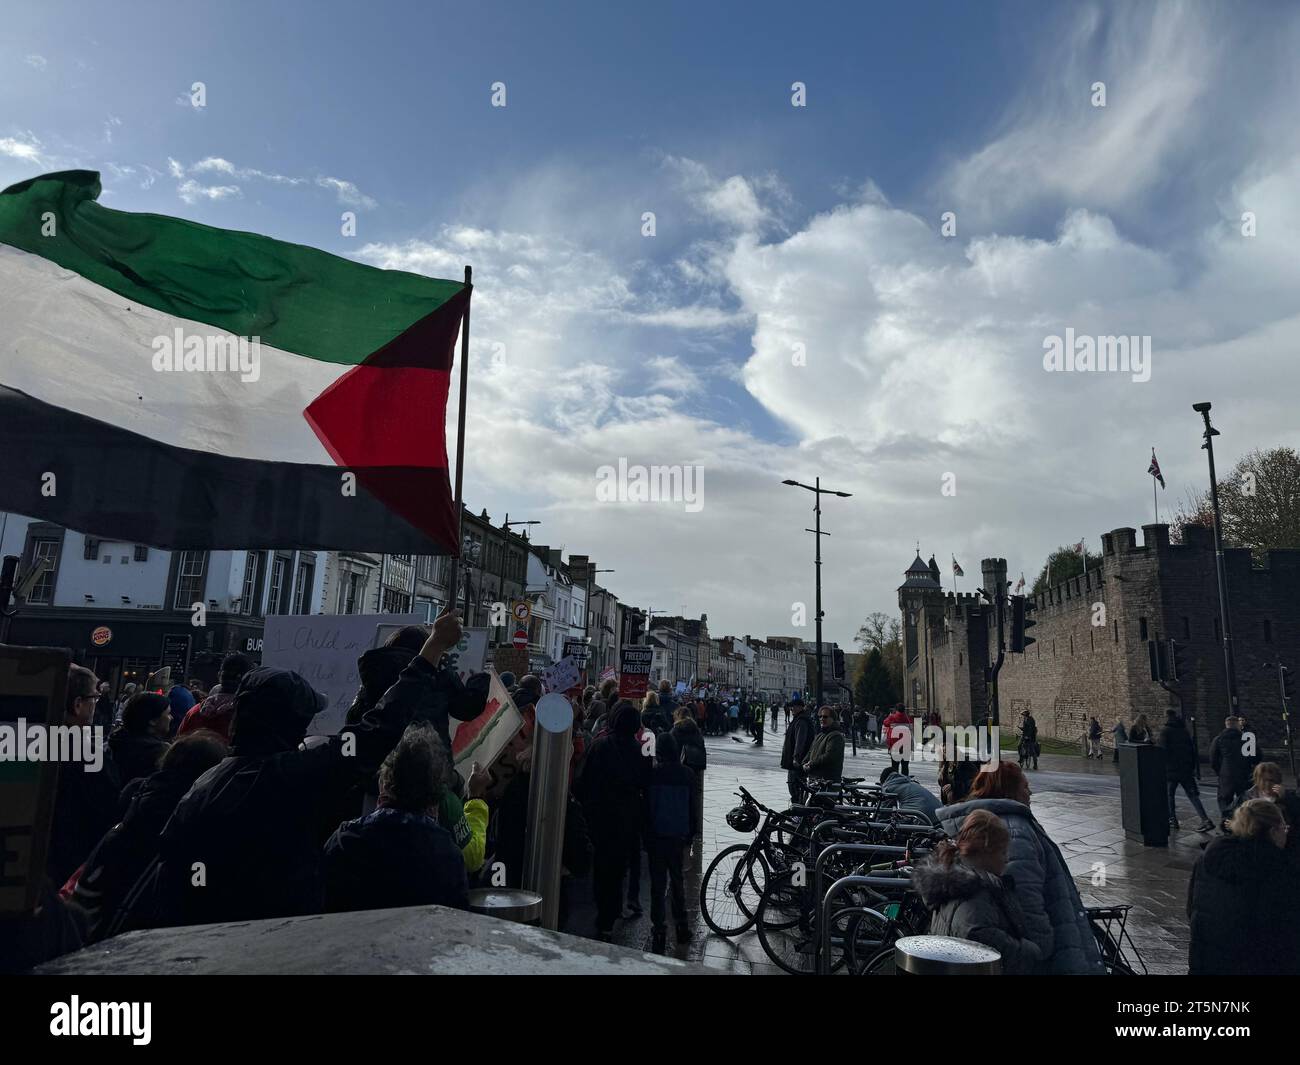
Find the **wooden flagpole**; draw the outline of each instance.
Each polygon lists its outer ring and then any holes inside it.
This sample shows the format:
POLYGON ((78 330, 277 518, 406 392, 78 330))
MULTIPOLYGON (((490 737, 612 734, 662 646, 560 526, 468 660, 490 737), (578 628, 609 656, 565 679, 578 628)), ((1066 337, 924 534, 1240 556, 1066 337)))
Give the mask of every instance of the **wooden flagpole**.
MULTIPOLYGON (((468 342, 470 323, 470 304, 472 297, 472 266, 466 265, 464 269, 464 282, 467 295, 461 329, 460 376, 458 410, 457 449, 454 496, 456 509, 457 542, 452 556, 454 561, 449 582, 447 609, 453 609, 457 601, 460 564, 463 553, 463 483, 468 375, 468 342)), ((462 619, 463 623, 469 625, 467 617, 462 619)))

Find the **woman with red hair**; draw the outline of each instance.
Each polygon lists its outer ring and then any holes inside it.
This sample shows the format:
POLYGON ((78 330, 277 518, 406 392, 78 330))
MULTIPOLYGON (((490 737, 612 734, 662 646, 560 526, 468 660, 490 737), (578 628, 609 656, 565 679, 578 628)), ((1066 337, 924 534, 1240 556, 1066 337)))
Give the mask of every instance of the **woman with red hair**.
POLYGON ((1025 937, 1035 943, 1041 958, 1034 966, 1035 973, 1068 974, 1100 974, 1104 972, 1097 943, 1072 877, 1059 850, 1029 810, 1030 790, 1027 778, 1016 763, 997 761, 983 765, 965 801, 938 809, 936 816, 949 836, 956 837, 970 815, 980 809, 999 817, 1011 834, 1006 874, 1014 884, 1014 893, 1025 915, 1025 937))

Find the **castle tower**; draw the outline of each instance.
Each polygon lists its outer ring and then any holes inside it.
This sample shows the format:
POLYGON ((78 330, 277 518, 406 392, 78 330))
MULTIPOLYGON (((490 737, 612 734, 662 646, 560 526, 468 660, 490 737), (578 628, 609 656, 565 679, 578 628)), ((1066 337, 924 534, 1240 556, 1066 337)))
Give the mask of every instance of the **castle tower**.
POLYGON ((930 623, 936 619, 941 619, 943 608, 943 589, 936 576, 937 566, 932 569, 933 563, 927 564, 918 553, 914 561, 905 572, 905 580, 898 589, 905 658, 903 699, 908 706, 929 705, 930 680, 928 666, 928 648, 930 623))

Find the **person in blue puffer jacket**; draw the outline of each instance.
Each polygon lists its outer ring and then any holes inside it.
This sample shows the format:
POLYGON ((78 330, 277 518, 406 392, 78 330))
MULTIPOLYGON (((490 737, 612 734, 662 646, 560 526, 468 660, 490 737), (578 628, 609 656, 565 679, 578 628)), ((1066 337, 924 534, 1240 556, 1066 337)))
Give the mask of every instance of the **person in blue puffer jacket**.
POLYGON ((938 809, 939 823, 951 837, 956 837, 968 815, 981 808, 1001 817, 1011 833, 1010 855, 1005 872, 1014 883, 1014 893, 1024 913, 1027 937, 1037 945, 1041 958, 1033 970, 1041 974, 1104 974, 1104 969, 1096 939, 1072 877, 1060 851, 1029 810, 1030 792, 1028 782, 1018 766, 1007 761, 984 767, 978 775, 966 801, 938 809))
POLYGON ((671 900, 678 948, 684 946, 692 937, 686 914, 683 874, 683 852, 698 830, 694 792, 697 785, 695 773, 682 764, 680 748, 672 732, 666 732, 655 737, 654 765, 646 792, 643 840, 649 861, 652 932, 652 951, 662 954, 666 947, 666 919, 665 890, 671 886, 671 900))

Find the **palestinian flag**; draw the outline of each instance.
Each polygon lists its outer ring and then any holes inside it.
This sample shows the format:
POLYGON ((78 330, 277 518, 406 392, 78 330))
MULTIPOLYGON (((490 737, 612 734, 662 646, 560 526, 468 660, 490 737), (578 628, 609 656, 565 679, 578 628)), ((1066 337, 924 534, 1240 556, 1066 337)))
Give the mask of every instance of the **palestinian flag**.
POLYGON ((295 547, 406 553, 455 553, 457 526, 447 470, 445 415, 455 343, 471 297, 469 285, 374 268, 307 247, 163 216, 115 211, 99 204, 99 174, 72 170, 21 182, 0 195, 0 508, 112 539, 166 548, 211 549, 295 547))

